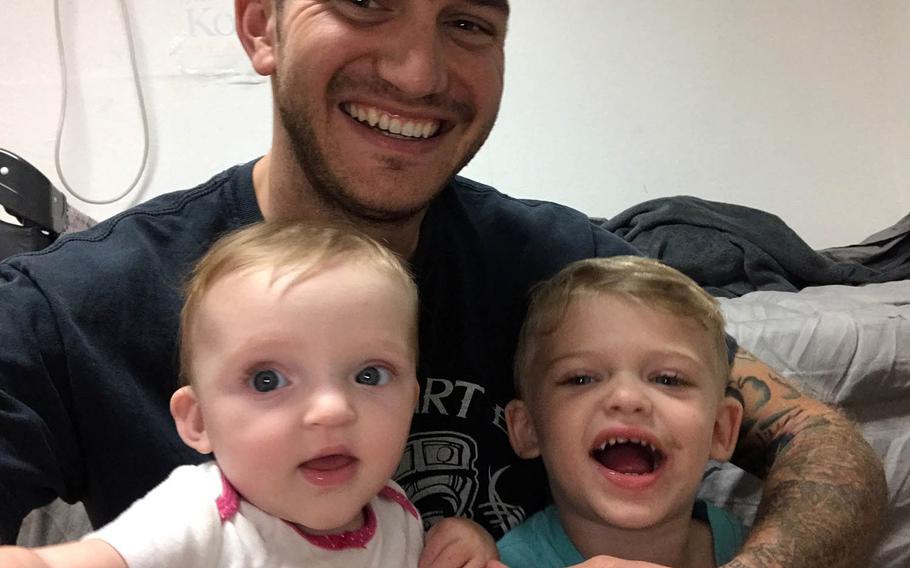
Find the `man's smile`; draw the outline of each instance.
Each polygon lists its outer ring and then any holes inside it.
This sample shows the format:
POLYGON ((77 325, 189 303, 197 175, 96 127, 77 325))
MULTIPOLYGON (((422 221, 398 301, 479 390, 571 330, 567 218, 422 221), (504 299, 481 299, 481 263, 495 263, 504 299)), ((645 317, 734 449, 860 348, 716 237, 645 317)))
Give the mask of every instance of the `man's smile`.
POLYGON ((350 117, 386 135, 398 138, 419 140, 430 138, 439 133, 443 125, 442 121, 434 119, 411 118, 394 114, 372 106, 348 102, 341 105, 342 110, 350 117))

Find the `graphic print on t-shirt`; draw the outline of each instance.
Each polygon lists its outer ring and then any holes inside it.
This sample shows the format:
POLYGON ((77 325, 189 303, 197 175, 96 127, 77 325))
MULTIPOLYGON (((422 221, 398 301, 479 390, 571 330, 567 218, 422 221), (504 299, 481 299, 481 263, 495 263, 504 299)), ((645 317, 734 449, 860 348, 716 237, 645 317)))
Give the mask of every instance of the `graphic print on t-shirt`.
POLYGON ((528 515, 526 508, 528 490, 521 482, 529 479, 521 470, 522 461, 515 456, 508 444, 502 407, 491 401, 484 387, 472 382, 430 378, 423 389, 414 418, 414 424, 400 464, 393 478, 398 482, 421 513, 426 529, 445 517, 458 516, 474 519, 496 535, 501 535, 522 522, 528 515))

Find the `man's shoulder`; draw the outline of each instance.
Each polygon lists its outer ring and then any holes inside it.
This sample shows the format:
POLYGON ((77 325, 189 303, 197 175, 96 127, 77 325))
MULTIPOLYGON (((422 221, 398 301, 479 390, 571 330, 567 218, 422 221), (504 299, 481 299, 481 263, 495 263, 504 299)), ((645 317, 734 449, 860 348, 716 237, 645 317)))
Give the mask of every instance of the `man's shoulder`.
POLYGON ((221 233, 255 220, 260 215, 250 185, 247 189, 244 179, 251 164, 229 168, 196 187, 163 194, 126 210, 84 231, 63 235, 44 250, 18 255, 7 260, 8 265, 39 281, 63 281, 71 279, 92 278, 108 273, 123 273, 133 267, 140 271, 153 271, 157 264, 171 265, 184 260, 184 256, 194 257, 221 233))
POLYGON ((634 248, 621 238, 609 232, 591 220, 585 213, 564 205, 548 201, 512 197, 494 188, 463 177, 456 177, 450 187, 442 196, 432 221, 439 221, 451 231, 465 233, 470 231, 484 246, 504 251, 509 254, 519 251, 530 261, 540 261, 560 267, 569 262, 583 258, 635 254, 634 248))

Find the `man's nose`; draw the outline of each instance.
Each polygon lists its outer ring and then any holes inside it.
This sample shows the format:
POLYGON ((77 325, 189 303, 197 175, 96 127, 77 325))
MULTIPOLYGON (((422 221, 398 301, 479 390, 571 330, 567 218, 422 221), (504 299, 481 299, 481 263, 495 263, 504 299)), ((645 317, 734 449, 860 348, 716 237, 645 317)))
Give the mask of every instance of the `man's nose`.
POLYGON ((329 427, 341 426, 353 422, 356 418, 356 411, 344 389, 329 387, 325 387, 313 392, 308 398, 303 415, 303 423, 310 428, 316 426, 329 427))
POLYGON ((416 99, 443 92, 448 88, 449 73, 445 42, 436 25, 412 25, 403 32, 404 37, 397 37, 387 43, 385 50, 377 62, 377 71, 381 78, 398 89, 405 96, 416 99))

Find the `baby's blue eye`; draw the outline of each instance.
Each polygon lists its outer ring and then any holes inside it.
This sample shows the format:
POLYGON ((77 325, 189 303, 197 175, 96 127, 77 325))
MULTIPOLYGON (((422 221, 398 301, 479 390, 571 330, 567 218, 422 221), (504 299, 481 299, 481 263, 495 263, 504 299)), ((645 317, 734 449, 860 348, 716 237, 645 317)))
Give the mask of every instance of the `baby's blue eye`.
POLYGON ((564 380, 563 384, 570 386, 582 386, 590 384, 594 382, 594 378, 589 375, 580 374, 582 375, 577 375, 571 376, 564 380))
POLYGON ((255 373, 250 379, 250 384, 255 391, 264 393, 272 391, 287 385, 288 381, 283 375, 276 371, 271 369, 267 369, 255 373))
POLYGON ((369 366, 356 373, 355 381, 360 384, 375 386, 383 385, 389 382, 391 378, 391 374, 389 370, 380 366, 369 366))

